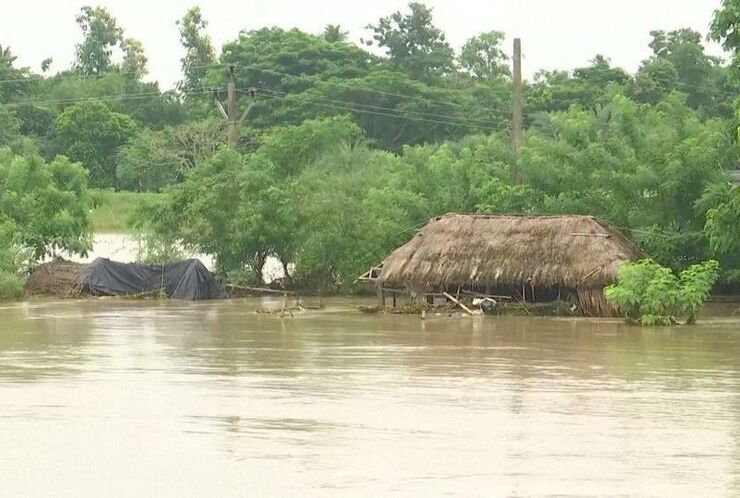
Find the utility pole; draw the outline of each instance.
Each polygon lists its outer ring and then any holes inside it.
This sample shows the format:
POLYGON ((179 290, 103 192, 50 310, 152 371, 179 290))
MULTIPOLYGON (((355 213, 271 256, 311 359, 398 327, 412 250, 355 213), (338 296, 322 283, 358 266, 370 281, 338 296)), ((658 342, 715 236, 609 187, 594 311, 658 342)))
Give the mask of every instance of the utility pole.
POLYGON ((235 69, 234 65, 228 65, 229 76, 229 80, 227 84, 227 118, 228 122, 227 133, 227 142, 230 148, 234 148, 237 146, 239 135, 239 122, 236 115, 237 111, 236 85, 235 80, 235 69))
MULTIPOLYGON (((240 126, 245 120, 254 102, 250 103, 244 111, 241 117, 237 117, 237 97, 235 77, 235 66, 230 64, 228 68, 229 76, 229 80, 227 84, 227 106, 225 110, 218 98, 219 88, 212 89, 214 104, 227 123, 227 142, 230 148, 236 148, 239 141, 239 130, 240 126)), ((252 87, 246 91, 247 95, 251 98, 257 97, 257 89, 252 87)))
POLYGON ((522 84, 521 61, 521 39, 515 37, 513 47, 513 71, 512 80, 513 86, 512 109, 512 148, 514 164, 512 179, 514 184, 521 184, 521 173, 519 163, 519 152, 523 141, 522 134, 523 123, 522 110, 522 84))

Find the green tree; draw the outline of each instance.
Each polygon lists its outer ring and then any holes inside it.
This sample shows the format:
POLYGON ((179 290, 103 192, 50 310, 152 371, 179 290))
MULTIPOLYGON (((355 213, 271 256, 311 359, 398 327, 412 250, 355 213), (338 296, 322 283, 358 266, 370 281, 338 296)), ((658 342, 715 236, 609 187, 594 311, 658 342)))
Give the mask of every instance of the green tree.
POLYGON ((21 139, 20 127, 21 123, 12 109, 8 106, 0 105, 0 147, 11 147, 16 146, 21 139))
POLYGON ((186 49, 186 54, 181 60, 183 75, 183 79, 180 83, 180 88, 185 91, 202 91, 203 85, 202 81, 210 66, 216 62, 216 55, 210 37, 204 32, 208 24, 202 16, 200 8, 196 6, 191 8, 180 21, 176 21, 179 28, 181 45, 186 49))
POLYGON ((724 180, 723 167, 728 167, 726 124, 719 119, 703 121, 697 112, 686 106, 684 94, 673 94, 655 106, 641 106, 619 92, 615 92, 607 105, 589 111, 575 106, 563 113, 553 113, 548 116, 552 135, 530 134, 522 151, 521 161, 525 184, 532 186, 538 210, 548 212, 594 214, 605 218, 619 227, 636 230, 633 235, 658 262, 676 267, 683 267, 692 262, 705 259, 709 256, 707 243, 703 232, 705 213, 696 206, 708 187, 724 180))
POLYGON ((143 46, 140 41, 133 38, 127 38, 121 42, 121 47, 124 53, 123 62, 121 65, 121 71, 134 80, 139 80, 148 73, 147 66, 148 59, 144 52, 143 46))
POLYGON ((575 69, 572 75, 565 71, 540 71, 535 76, 533 84, 525 86, 525 109, 532 118, 539 112, 563 111, 574 105, 595 108, 608 102, 610 97, 610 88, 617 87, 623 87, 630 79, 626 72, 619 68, 612 67, 608 58, 597 54, 588 66, 575 69))
POLYGON ((452 49, 446 40, 444 33, 432 23, 432 10, 420 2, 411 2, 408 6, 410 11, 407 15, 398 11, 387 17, 381 18, 376 25, 368 25, 367 28, 372 30, 375 43, 386 51, 390 61, 394 66, 406 72, 415 78, 427 79, 448 74, 453 70, 454 62, 452 49))
MULTIPOLYGON (((706 54, 700 34, 693 30, 685 28, 667 32, 659 30, 650 32, 652 39, 649 45, 653 52, 652 60, 661 60, 671 63, 677 75, 677 80, 664 82, 676 86, 678 90, 688 94, 687 104, 694 108, 703 108, 711 114, 717 115, 717 103, 727 99, 718 85, 718 80, 721 76, 720 59, 706 54)), ((660 75, 653 72, 649 75, 660 85, 660 75)), ((650 59, 642 65, 650 67, 650 59)), ((729 112, 726 108, 724 114, 729 112)))
POLYGON ((37 90, 39 78, 33 75, 28 68, 20 68, 15 66, 17 58, 11 51, 9 45, 4 47, 0 44, 0 82, 0 104, 16 101, 25 96, 32 94, 37 90))
POLYGON ((706 228, 712 248, 719 254, 724 255, 733 255, 737 256, 740 252, 740 188, 736 185, 728 193, 726 199, 715 207, 707 210, 707 217, 706 228))
POLYGON ((114 68, 111 58, 113 49, 122 41, 123 31, 117 24, 115 19, 105 8, 85 6, 81 8, 81 13, 76 17, 76 21, 82 31, 84 39, 76 48, 76 55, 75 68, 81 75, 99 75, 114 68))
POLYGON ((128 75, 115 70, 94 78, 80 77, 73 73, 62 73, 43 80, 40 85, 39 92, 35 99, 43 102, 42 106, 56 115, 60 113, 72 102, 98 98, 106 103, 111 110, 130 116, 143 126, 159 129, 168 125, 178 125, 188 118, 187 110, 178 94, 173 91, 162 92, 157 83, 138 81, 128 75))
POLYGON ((736 53, 740 50, 740 1, 736 0, 722 0, 722 7, 714 11, 714 17, 710 29, 709 38, 722 43, 725 50, 736 53))
MULTIPOLYGON (((223 47, 220 62, 227 65, 235 65, 237 69, 237 88, 255 87, 285 92, 295 92, 304 90, 317 81, 324 81, 333 78, 349 78, 362 76, 368 73, 376 58, 352 44, 340 41, 329 42, 323 36, 306 33, 296 29, 286 30, 279 28, 264 28, 254 31, 242 32, 237 40, 225 43, 223 47)), ((226 81, 227 73, 223 68, 211 70, 209 82, 220 85, 226 81)))
POLYGON ((670 61, 663 58, 653 58, 643 61, 633 81, 629 87, 630 93, 637 102, 655 104, 671 92, 676 90, 679 85, 679 75, 674 64, 670 61))
POLYGON ((82 163, 90 172, 91 185, 98 187, 116 187, 116 154, 119 148, 135 134, 137 127, 135 123, 129 116, 112 111, 103 102, 89 101, 76 104, 64 110, 56 119, 56 131, 63 151, 73 160, 82 163))
POLYGON ((471 38, 463 46, 459 58, 459 64, 464 70, 476 78, 487 80, 505 76, 510 76, 511 73, 509 68, 508 57, 501 47, 501 44, 505 37, 504 33, 499 31, 490 31, 471 38))
POLYGON ((0 149, 0 233, 5 243, 30 252, 33 260, 62 251, 84 255, 90 246, 91 227, 88 214, 91 206, 86 184, 87 173, 80 165, 60 156, 48 164, 35 154, 15 155, 7 149, 0 149))
POLYGON ((324 28, 323 35, 324 39, 330 43, 337 42, 344 42, 347 40, 348 32, 342 29, 340 25, 329 24, 324 28))
POLYGON ((702 308, 719 273, 719 265, 717 261, 711 260, 688 267, 677 276, 668 268, 661 266, 650 259, 633 262, 625 262, 621 264, 617 284, 606 287, 604 291, 607 300, 619 306, 628 322, 646 325, 669 325, 678 323, 678 318, 684 316, 687 324, 693 324, 696 320, 696 316, 702 308))
POLYGON ((117 160, 117 172, 118 184, 122 189, 138 191, 160 191, 165 187, 180 181, 199 163, 211 156, 224 142, 225 131, 223 123, 219 121, 194 121, 175 127, 168 127, 159 131, 143 129, 119 150, 117 160))

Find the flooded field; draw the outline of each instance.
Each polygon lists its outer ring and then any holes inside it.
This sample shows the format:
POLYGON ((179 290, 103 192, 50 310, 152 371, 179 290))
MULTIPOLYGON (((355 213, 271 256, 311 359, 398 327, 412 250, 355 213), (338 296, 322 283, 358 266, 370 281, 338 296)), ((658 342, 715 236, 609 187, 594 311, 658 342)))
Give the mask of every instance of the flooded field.
POLYGON ((0 482, 3 496, 383 496, 387 495, 548 496, 740 496, 740 317, 729 318, 729 307, 691 327, 643 329, 606 321, 494 317, 420 319, 413 316, 366 316, 355 312, 358 300, 328 300, 326 309, 285 319, 253 313, 263 303, 256 299, 201 303, 99 299, 83 301, 34 301, 0 305, 0 482))
MULTIPOLYGON (((80 263, 89 263, 99 257, 121 262, 131 262, 140 261, 142 254, 141 243, 134 235, 117 232, 99 232, 94 235, 91 251, 84 257, 77 255, 65 253, 59 254, 63 258, 80 263)), ((269 256, 266 260, 263 270, 263 278, 266 283, 273 280, 284 276, 281 262, 276 258, 269 256)), ((215 264, 212 256, 183 251, 182 257, 199 259, 208 269, 213 270, 215 264)))

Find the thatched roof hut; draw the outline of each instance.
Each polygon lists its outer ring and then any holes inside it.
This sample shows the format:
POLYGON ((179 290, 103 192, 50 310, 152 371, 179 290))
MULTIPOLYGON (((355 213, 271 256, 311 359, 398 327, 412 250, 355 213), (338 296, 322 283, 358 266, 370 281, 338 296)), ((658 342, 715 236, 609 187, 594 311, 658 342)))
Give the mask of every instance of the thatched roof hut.
POLYGON ((401 286, 421 292, 431 292, 459 287, 482 290, 496 288, 524 289, 522 297, 526 299, 529 288, 534 296, 569 290, 577 292, 582 308, 588 313, 599 316, 613 315, 615 310, 605 302, 602 291, 603 287, 616 281, 618 266, 622 261, 643 258, 644 254, 637 246, 604 221, 592 216, 476 215, 448 214, 433 219, 406 244, 393 251, 384 261, 379 281, 381 285, 401 286))

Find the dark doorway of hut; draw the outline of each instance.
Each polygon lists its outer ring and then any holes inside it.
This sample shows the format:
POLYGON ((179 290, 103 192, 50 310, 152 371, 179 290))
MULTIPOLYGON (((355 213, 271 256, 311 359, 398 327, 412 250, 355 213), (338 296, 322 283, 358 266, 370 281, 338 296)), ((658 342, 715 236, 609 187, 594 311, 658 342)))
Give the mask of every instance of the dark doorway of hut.
POLYGON ((465 315, 497 315, 506 314, 536 316, 592 316, 589 312, 579 306, 580 301, 588 296, 581 296, 577 290, 559 286, 552 288, 536 288, 530 279, 518 286, 471 286, 467 285, 447 286, 433 290, 428 290, 409 288, 397 288, 384 285, 381 279, 382 265, 372 268, 358 278, 356 282, 367 284, 376 293, 377 301, 376 306, 361 306, 360 310, 368 313, 419 314, 423 316, 430 313, 451 315, 456 312, 465 315))
POLYGON ((546 288, 540 289, 526 285, 515 288, 486 288, 480 289, 462 286, 441 288, 434 291, 415 291, 411 289, 402 289, 385 287, 379 282, 375 282, 374 287, 378 303, 373 307, 365 307, 364 311, 381 311, 391 313, 419 314, 431 312, 446 314, 457 312, 468 315, 497 315, 506 314, 536 316, 591 316, 579 306, 580 298, 577 290, 561 288, 550 289, 546 288))

